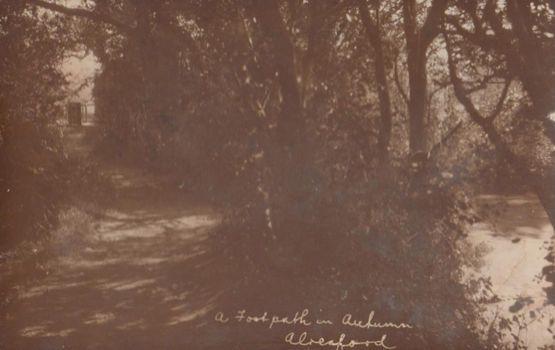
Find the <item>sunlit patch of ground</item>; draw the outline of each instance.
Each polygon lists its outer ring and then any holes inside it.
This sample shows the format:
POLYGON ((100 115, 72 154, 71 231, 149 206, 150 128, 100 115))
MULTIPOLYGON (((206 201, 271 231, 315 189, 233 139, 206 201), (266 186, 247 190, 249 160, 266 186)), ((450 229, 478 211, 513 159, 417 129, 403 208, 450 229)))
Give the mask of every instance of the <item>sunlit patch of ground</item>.
POLYGON ((58 331, 47 331, 47 327, 43 325, 44 326, 33 326, 24 328, 21 332, 22 337, 54 337, 56 336, 61 337, 65 337, 74 332, 76 329, 66 329, 58 331))
POLYGON ((213 310, 214 305, 211 301, 209 304, 202 308, 196 310, 192 312, 188 310, 190 306, 185 304, 183 305, 179 305, 171 309, 173 310, 171 311, 178 312, 178 314, 172 317, 167 323, 167 325, 172 326, 193 321, 194 320, 206 315, 208 312, 213 310))
MULTIPOLYGON (((195 268, 200 265, 208 266, 214 257, 206 249, 206 239, 221 219, 209 208, 184 201, 180 193, 140 170, 101 163, 99 170, 108 175, 114 185, 114 200, 91 212, 72 207, 63 213, 60 228, 54 234, 49 247, 52 257, 46 262, 48 273, 24 285, 17 286, 15 299, 8 305, 4 324, 0 325, 1 340, 5 341, 14 349, 157 349, 170 342, 180 348, 189 349, 194 336, 190 330, 193 322, 213 308, 215 299, 221 291, 220 284, 225 284, 223 277, 195 268)), ((70 130, 66 138, 76 156, 93 149, 80 143, 80 133, 86 132, 90 126, 84 126, 80 131, 70 130)))
POLYGON ((99 313, 101 312, 93 314, 89 319, 88 319, 83 322, 86 324, 103 324, 112 321, 116 318, 114 314, 110 312, 106 313, 99 313))
POLYGON ((171 218, 162 217, 146 218, 141 215, 133 215, 117 212, 98 223, 96 230, 97 237, 102 240, 109 241, 113 241, 136 238, 150 238, 158 236, 162 236, 168 239, 180 238, 185 239, 196 234, 195 229, 210 227, 217 223, 216 217, 208 215, 186 215, 181 217, 171 218))
POLYGON ((478 202, 484 212, 491 213, 484 221, 474 225, 470 238, 474 244, 485 245, 484 264, 478 274, 491 278, 493 292, 502 300, 490 306, 491 317, 499 316, 511 318, 516 315, 527 326, 521 333, 522 339, 532 350, 540 346, 552 344, 553 336, 548 330, 550 317, 554 317, 555 309, 553 305, 545 305, 547 299, 544 289, 549 284, 541 278, 541 270, 548 262, 544 259, 547 254, 547 244, 553 235, 553 231, 546 214, 536 197, 531 194, 513 196, 485 195, 478 197, 478 202))

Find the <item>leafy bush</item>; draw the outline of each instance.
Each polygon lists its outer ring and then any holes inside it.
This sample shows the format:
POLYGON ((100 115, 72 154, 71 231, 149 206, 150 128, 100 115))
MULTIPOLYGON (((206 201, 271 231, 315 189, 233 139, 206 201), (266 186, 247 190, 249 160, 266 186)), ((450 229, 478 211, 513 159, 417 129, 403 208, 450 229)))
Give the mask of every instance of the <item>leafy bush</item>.
POLYGON ((64 56, 65 49, 71 45, 71 40, 63 36, 63 20, 58 16, 39 15, 38 11, 26 11, 24 3, 17 1, 3 2, 0 12, 0 50, 3 58, 0 62, 0 69, 3 73, 0 82, 0 166, 2 170, 0 177, 0 247, 5 248, 23 240, 41 238, 56 222, 57 210, 63 192, 60 173, 63 160, 63 154, 55 121, 62 111, 60 102, 64 96, 65 78, 59 69, 59 65, 64 56))

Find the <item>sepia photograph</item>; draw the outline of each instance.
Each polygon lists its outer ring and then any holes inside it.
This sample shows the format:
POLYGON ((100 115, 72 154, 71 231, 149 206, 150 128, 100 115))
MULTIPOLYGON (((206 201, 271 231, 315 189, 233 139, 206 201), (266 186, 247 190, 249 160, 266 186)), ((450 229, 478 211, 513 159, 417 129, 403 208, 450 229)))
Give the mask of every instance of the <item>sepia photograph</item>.
POLYGON ((0 350, 491 350, 555 350, 555 0, 0 0, 0 350))

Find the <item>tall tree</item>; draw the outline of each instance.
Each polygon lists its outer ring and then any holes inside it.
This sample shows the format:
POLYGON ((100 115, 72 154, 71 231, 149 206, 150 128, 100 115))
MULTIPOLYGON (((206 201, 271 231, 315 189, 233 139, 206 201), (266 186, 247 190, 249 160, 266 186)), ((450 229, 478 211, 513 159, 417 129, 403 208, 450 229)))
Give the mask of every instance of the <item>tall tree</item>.
POLYGON ((441 25, 448 0, 434 0, 428 10, 427 15, 422 25, 418 24, 419 12, 419 8, 416 0, 407 0, 403 2, 403 23, 406 42, 407 62, 409 82, 408 107, 410 136, 409 137, 409 146, 411 155, 424 154, 427 152, 427 146, 426 120, 428 105, 428 96, 427 59, 428 49, 433 41, 441 31, 441 25))
POLYGON ((383 34, 380 21, 380 1, 375 1, 374 4, 375 21, 370 16, 369 9, 366 0, 360 0, 358 6, 359 11, 366 35, 373 49, 374 73, 376 80, 380 109, 380 119, 381 123, 378 140, 378 156, 381 164, 386 165, 389 155, 389 146, 391 137, 392 125, 392 119, 391 102, 387 78, 387 71, 384 54, 383 34))
POLYGON ((281 16, 279 8, 279 2, 275 0, 263 1, 265 0, 254 0, 252 10, 258 20, 262 31, 269 41, 272 52, 272 64, 279 83, 280 92, 282 97, 281 110, 277 128, 279 136, 282 140, 295 143, 299 141, 303 134, 305 121, 303 113, 300 88, 298 82, 295 61, 294 48, 281 16))

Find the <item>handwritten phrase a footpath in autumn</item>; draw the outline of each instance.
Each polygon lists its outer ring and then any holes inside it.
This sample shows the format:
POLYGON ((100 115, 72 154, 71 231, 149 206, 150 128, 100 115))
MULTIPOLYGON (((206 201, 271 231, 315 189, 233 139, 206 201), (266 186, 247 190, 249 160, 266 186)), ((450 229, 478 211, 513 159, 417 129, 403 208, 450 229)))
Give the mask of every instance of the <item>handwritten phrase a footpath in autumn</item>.
POLYGON ((290 346, 297 347, 328 347, 332 349, 339 350, 354 348, 371 348, 396 349, 394 345, 388 342, 387 334, 383 333, 380 338, 359 340, 355 339, 349 339, 345 333, 341 333, 331 339, 327 339, 322 337, 311 337, 309 328, 315 325, 322 326, 333 326, 337 324, 347 327, 366 330, 377 329, 385 330, 390 329, 410 329, 414 327, 408 323, 379 322, 375 321, 375 311, 370 311, 367 318, 361 319, 356 319, 352 314, 347 313, 338 321, 314 317, 312 313, 306 308, 291 315, 277 315, 266 312, 257 315, 251 314, 244 310, 239 310, 234 314, 227 315, 222 312, 217 312, 214 316, 215 322, 222 324, 228 324, 235 323, 247 326, 263 325, 269 329, 279 326, 296 326, 306 328, 306 331, 299 332, 291 331, 285 335, 283 341, 290 346))

